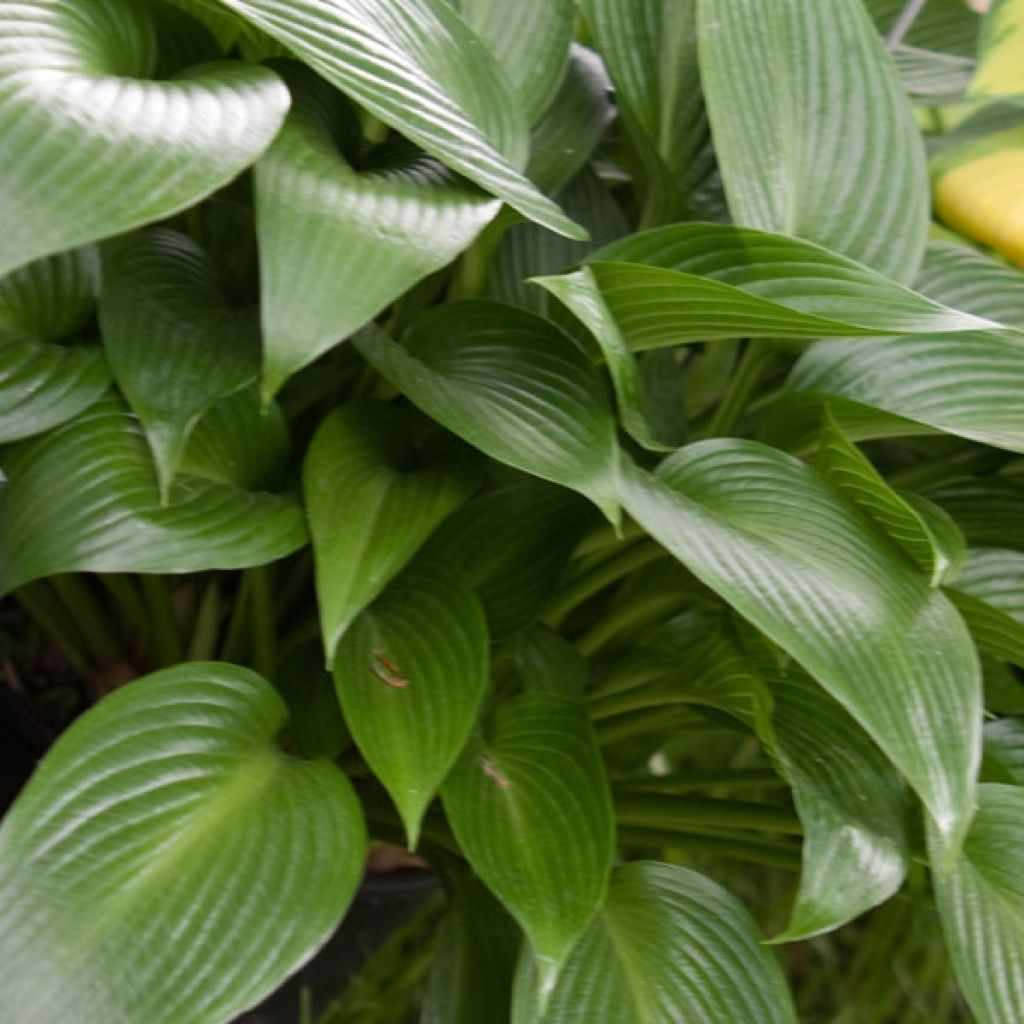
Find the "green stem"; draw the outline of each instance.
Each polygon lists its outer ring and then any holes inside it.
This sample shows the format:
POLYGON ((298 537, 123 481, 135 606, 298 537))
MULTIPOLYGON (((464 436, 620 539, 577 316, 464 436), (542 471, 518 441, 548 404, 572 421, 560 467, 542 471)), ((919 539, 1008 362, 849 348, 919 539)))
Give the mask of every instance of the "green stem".
POLYGON ((470 247, 462 254, 448 288, 447 301, 453 301, 479 297, 485 290, 497 247, 508 228, 522 219, 519 215, 505 207, 501 212, 481 233, 470 247))
POLYGON ((54 640, 76 672, 83 677, 91 677, 93 669, 83 653, 87 648, 76 624, 67 614, 65 609, 52 590, 40 581, 25 585, 14 592, 14 597, 31 618, 54 640))
POLYGON ((240 663, 244 658, 244 649, 248 632, 251 585, 251 579, 248 573, 242 573, 234 598, 232 612, 221 649, 220 659, 232 663, 240 663))
POLYGON ((666 614, 678 610, 691 600, 691 595, 683 591, 674 591, 653 594, 626 604, 616 609, 605 618, 598 622, 579 638, 577 645, 581 653, 588 657, 592 656, 619 634, 643 624, 663 618, 666 614))
POLYGON ((145 602, 138 585, 133 578, 125 574, 112 573, 108 574, 99 574, 98 578, 126 618, 140 635, 145 636, 149 633, 150 623, 145 602))
POLYGON ((627 519, 617 528, 605 523, 595 529, 584 537, 577 546, 573 558, 582 559, 613 546, 623 547, 626 543, 646 536, 644 530, 632 520, 627 519))
POLYGON ((50 578, 49 583, 64 606, 68 614, 76 623, 84 639, 87 648, 95 664, 99 666, 113 665, 122 659, 121 646, 115 637, 107 614, 89 586, 79 575, 61 574, 50 578))
POLYGON ((169 667, 183 661, 184 651, 170 594, 166 580, 159 575, 145 574, 140 576, 143 595, 149 612, 150 628, 149 632, 154 660, 159 667, 169 667))
POLYGON ((724 394, 703 434, 707 437, 729 436, 735 428, 760 383, 766 369, 771 365, 774 356, 773 345, 769 339, 748 340, 744 352, 724 394))
POLYGON ((706 789, 740 787, 744 788, 759 787, 783 788, 788 786, 785 780, 771 770, 741 770, 731 771, 688 772, 685 776, 645 777, 630 779, 624 783, 623 788, 635 793, 659 793, 665 795, 684 795, 706 789))
POLYGON ((619 841, 624 845, 641 846, 705 853, 723 857, 796 872, 801 869, 801 856, 799 851, 756 841, 725 835, 708 835, 697 832, 672 831, 652 828, 641 828, 630 826, 620 826, 618 832, 619 841))
POLYGON ((255 670, 267 679, 272 679, 276 668, 276 624, 274 614, 274 605, 270 589, 268 573, 265 566, 257 566, 246 571, 251 574, 252 584, 251 595, 252 599, 251 616, 252 640, 252 663, 255 670))
POLYGON ((221 605, 218 581, 214 577, 205 590, 198 609, 187 654, 188 661, 205 661, 214 659, 220 630, 221 605))
POLYGON ((734 735, 736 730, 712 723, 685 706, 667 708, 661 707, 639 711, 595 724, 595 729, 599 745, 606 746, 641 736, 655 737, 670 730, 674 737, 689 733, 697 733, 702 736, 719 734, 734 735))
POLYGON ((617 821, 626 825, 672 831, 678 829, 687 830, 696 826, 720 828, 754 829, 791 835, 802 835, 803 829, 798 816, 789 809, 775 805, 701 797, 683 797, 665 794, 627 791, 619 791, 614 794, 617 821))

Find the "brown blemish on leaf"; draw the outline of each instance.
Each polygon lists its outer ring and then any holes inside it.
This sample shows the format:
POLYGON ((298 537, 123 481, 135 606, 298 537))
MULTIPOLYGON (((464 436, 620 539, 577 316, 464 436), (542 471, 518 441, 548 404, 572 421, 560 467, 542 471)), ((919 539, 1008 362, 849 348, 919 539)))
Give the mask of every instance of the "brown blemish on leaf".
POLYGON ((391 687, 400 689, 408 686, 410 682, 405 676, 400 667, 383 651, 377 650, 372 652, 375 663, 370 666, 371 673, 377 678, 391 687))
POLYGON ((492 779, 502 790, 508 790, 511 786, 511 780, 487 757, 481 759, 481 767, 485 775, 492 779))

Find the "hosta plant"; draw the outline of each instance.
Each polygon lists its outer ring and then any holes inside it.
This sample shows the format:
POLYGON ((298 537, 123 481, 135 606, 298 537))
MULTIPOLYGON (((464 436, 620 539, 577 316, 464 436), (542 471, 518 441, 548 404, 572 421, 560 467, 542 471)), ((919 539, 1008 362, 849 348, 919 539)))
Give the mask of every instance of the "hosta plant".
POLYGON ((0 645, 5 693, 60 734, 0 827, 0 1020, 5 1024, 227 1024, 272 992, 326 942, 357 892, 371 842, 414 850, 444 884, 444 912, 429 912, 424 943, 389 945, 390 1024, 765 1024, 804 1021, 1014 1023, 1024 1019, 1024 42, 1022 0, 515 0, 0 0, 0 645))

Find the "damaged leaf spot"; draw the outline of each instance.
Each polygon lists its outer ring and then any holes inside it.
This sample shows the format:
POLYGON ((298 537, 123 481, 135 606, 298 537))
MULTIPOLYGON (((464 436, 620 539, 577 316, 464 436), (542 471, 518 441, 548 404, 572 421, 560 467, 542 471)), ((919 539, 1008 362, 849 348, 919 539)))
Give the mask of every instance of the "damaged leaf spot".
POLYGON ((511 780, 487 757, 481 759, 481 767, 485 775, 492 779, 502 790, 508 790, 511 786, 511 780))
POLYGON ((390 686, 399 689, 407 687, 411 681, 404 676, 400 667, 383 651, 377 650, 372 652, 374 662, 370 667, 371 673, 378 679, 390 686))

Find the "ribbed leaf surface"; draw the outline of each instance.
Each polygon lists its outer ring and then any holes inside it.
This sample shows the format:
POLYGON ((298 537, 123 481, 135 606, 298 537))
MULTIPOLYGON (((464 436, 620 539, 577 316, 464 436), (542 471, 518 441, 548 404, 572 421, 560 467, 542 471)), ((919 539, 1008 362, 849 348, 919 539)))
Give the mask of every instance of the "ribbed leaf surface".
POLYGON ((453 830, 472 867, 523 928, 530 939, 544 989, 549 988, 561 964, 604 900, 614 849, 614 829, 611 800, 603 764, 596 749, 585 709, 577 701, 549 694, 528 693, 500 706, 490 736, 472 740, 442 790, 445 809, 453 830))
POLYGON ((366 109, 430 153, 524 214, 556 231, 580 238, 580 230, 519 172, 527 158, 528 124, 507 77, 492 53, 446 0, 289 0, 219 0, 224 5, 264 30, 366 109))
POLYGON ((489 640, 482 608, 474 592, 453 572, 437 562, 416 562, 391 583, 381 596, 355 621, 338 646, 334 669, 337 691, 348 726, 364 757, 394 800, 400 812, 411 849, 416 845, 422 816, 473 730, 489 680, 489 640))
POLYGON ((603 909, 567 962, 545 1012, 540 1011, 532 995, 537 983, 529 961, 523 960, 517 980, 513 1024, 581 1024, 588 1021, 614 1021, 618 1024, 662 1024, 666 1022, 713 1022, 717 1024, 794 1024, 796 1017, 784 978, 772 955, 762 946, 755 923, 734 897, 711 880, 683 868, 652 862, 636 862, 616 868, 603 909))
POLYGON ((5 454, 4 469, 8 479, 0 491, 0 594, 33 579, 71 571, 172 573, 258 565, 293 552, 307 541, 301 509, 292 500, 268 494, 252 493, 196 477, 181 478, 171 491, 169 504, 162 505, 149 451, 136 422, 119 403, 112 399, 98 403, 76 419, 40 437, 25 441, 5 454))
POLYGON ((802 0, 698 0, 698 31, 701 73, 717 155, 731 211, 737 224, 795 235, 825 245, 903 282, 913 281, 925 244, 929 217, 927 179, 922 141, 894 69, 860 0, 807 3, 802 0))
POLYGON ((269 684, 244 668, 197 662, 155 674, 117 691, 79 719, 47 756, 0 830, 0 1016, 10 1021, 100 1021, 117 1024, 226 1024, 277 986, 322 944, 343 914, 360 879, 367 840, 358 801, 344 776, 329 762, 302 762, 285 757, 273 742, 286 717, 284 704, 269 684))
POLYGON ((259 156, 278 130, 289 101, 286 88, 269 69, 238 62, 212 64, 170 81, 148 81, 156 51, 153 30, 146 7, 124 0, 6 0, 0 6, 0 120, 5 155, 0 167, 0 222, 6 225, 0 243, 0 274, 42 257, 120 233, 188 207, 234 178, 259 156))
POLYGON ((724 440, 693 445, 668 458, 654 478, 634 468, 623 468, 623 503, 628 512, 689 569, 793 657, 847 710, 913 785, 953 846, 969 825, 973 803, 973 783, 980 752, 981 699, 978 666, 969 635, 949 601, 906 563, 841 495, 795 459, 753 442, 724 440))

